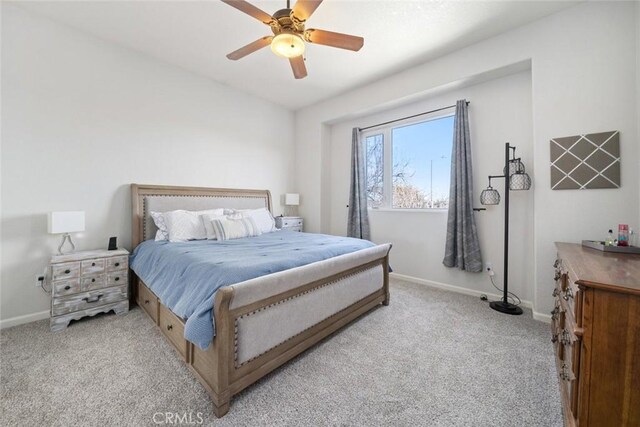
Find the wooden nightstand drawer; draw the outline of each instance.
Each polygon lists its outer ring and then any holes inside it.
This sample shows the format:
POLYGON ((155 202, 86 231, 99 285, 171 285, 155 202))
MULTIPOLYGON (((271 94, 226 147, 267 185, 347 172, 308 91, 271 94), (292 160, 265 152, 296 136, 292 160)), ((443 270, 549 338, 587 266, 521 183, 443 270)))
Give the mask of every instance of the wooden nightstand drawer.
POLYGON ((82 291, 79 277, 74 279, 64 280, 55 282, 52 284, 53 292, 53 296, 60 296, 72 294, 77 293, 82 291))
POLYGON ((137 291, 137 302, 139 306, 143 308, 156 324, 158 323, 158 310, 159 302, 157 297, 143 284, 139 280, 137 291))
POLYGON ((52 266, 52 280, 55 281, 67 279, 75 278, 80 276, 80 262, 70 262, 68 263, 56 264, 52 266))
POLYGON ((113 271, 118 270, 127 269, 128 265, 128 256, 116 256, 118 257, 113 257, 107 258, 107 271, 113 271))
POLYGON ((95 259, 91 260, 86 260, 81 262, 81 273, 83 276, 86 275, 96 274, 104 272, 105 268, 105 259, 95 259))
POLYGON ((128 270, 121 270, 113 272, 107 274, 107 286, 116 286, 126 284, 128 283, 128 270))
POLYGON ((54 298, 52 308, 52 314, 56 316, 100 306, 115 302, 126 300, 128 299, 126 285, 120 287, 108 288, 76 294, 58 298, 54 298))
POLYGON ((179 353, 187 360, 188 350, 188 343, 184 336, 184 325, 182 320, 180 319, 167 308, 160 304, 159 315, 159 321, 158 323, 161 330, 168 339, 172 342, 179 353))
POLYGON ((82 291, 89 291, 103 288, 107 286, 106 279, 106 274, 99 274, 91 276, 82 277, 81 281, 81 285, 82 291))

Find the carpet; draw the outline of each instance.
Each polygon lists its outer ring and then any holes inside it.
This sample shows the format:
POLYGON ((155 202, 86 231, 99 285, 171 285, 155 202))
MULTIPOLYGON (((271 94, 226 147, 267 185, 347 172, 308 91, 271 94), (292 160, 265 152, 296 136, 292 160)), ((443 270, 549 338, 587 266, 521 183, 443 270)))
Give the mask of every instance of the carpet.
POLYGON ((390 306, 377 308, 256 383, 231 400, 230 412, 219 420, 213 416, 209 397, 148 317, 137 307, 124 316, 102 315, 72 323, 66 331, 54 334, 48 330, 48 321, 40 321, 3 330, 0 334, 1 423, 6 426, 177 425, 260 426, 340 425, 345 426, 563 426, 560 400, 548 325, 533 320, 528 309, 523 316, 509 316, 494 311, 477 298, 392 279, 390 306))

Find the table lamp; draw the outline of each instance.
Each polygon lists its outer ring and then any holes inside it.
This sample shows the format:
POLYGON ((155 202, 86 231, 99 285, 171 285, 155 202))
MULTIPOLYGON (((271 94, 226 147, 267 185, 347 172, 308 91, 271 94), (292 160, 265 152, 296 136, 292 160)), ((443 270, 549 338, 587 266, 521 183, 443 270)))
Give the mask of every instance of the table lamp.
MULTIPOLYGON (((285 204, 287 207, 290 206, 298 206, 299 204, 299 194, 295 193, 286 193, 285 196, 285 204)), ((287 214, 290 216, 295 216, 297 212, 294 207, 293 209, 288 210, 287 214)))
POLYGON ((51 234, 62 234, 63 236, 62 241, 58 248, 58 255, 64 255, 63 247, 68 239, 71 246, 71 252, 75 251, 75 246, 71 238, 70 233, 75 232, 81 232, 85 230, 85 211, 63 211, 61 212, 50 212, 48 215, 48 232, 51 234))

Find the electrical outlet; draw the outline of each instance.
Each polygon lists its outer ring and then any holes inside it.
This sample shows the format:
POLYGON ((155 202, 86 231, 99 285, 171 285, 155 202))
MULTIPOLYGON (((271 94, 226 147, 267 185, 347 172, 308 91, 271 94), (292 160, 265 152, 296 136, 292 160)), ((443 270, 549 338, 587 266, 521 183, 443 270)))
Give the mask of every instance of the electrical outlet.
POLYGON ((43 284, 45 277, 44 275, 35 275, 35 287, 39 287, 43 284))

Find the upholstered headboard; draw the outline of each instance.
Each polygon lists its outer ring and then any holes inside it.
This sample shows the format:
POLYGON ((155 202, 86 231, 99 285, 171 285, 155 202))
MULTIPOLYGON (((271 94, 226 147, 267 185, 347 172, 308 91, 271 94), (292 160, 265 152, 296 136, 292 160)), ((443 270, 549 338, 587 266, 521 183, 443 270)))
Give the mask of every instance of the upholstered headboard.
POLYGON ((141 242, 155 237, 157 229, 150 215, 150 211, 163 212, 180 209, 191 210, 201 210, 219 208, 250 209, 265 207, 271 211, 271 196, 269 190, 220 189, 216 188, 167 186, 131 184, 132 206, 132 243, 134 248, 141 242))

